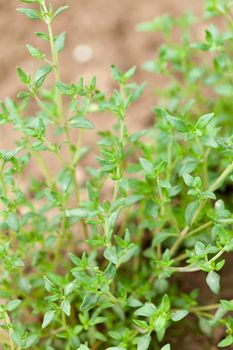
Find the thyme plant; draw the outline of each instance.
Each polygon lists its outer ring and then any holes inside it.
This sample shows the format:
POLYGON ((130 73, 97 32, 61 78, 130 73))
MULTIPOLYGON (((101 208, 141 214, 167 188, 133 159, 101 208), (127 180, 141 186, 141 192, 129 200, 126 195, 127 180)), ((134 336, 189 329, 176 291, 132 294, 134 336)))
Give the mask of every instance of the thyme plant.
POLYGON ((98 89, 95 77, 88 83, 83 78, 71 84, 61 81, 59 55, 64 47, 66 34, 53 32, 53 22, 67 7, 54 8, 47 0, 20 0, 31 5, 17 10, 31 19, 44 22, 45 31, 35 34, 42 40, 46 40, 50 48, 50 56, 32 45, 27 45, 28 53, 39 61, 40 67, 33 75, 18 67, 18 75, 24 87, 15 102, 9 98, 1 103, 0 123, 16 129, 18 137, 15 149, 0 151, 0 230, 1 234, 0 343, 3 349, 78 350, 96 349, 121 350, 172 349, 172 339, 169 334, 174 323, 181 322, 181 327, 185 327, 193 314, 203 333, 210 337, 215 328, 223 327, 225 334, 217 346, 223 348, 233 344, 233 301, 220 297, 221 271, 233 248, 232 214, 233 146, 232 128, 233 26, 233 2, 229 0, 205 0, 205 17, 219 16, 219 28, 212 23, 207 27, 203 41, 192 42, 193 15, 186 14, 180 18, 164 16, 138 26, 138 30, 149 31, 161 30, 165 41, 158 51, 158 58, 143 65, 147 70, 164 75, 167 79, 168 87, 157 92, 160 98, 153 110, 155 114, 155 125, 131 134, 127 128, 128 109, 141 95, 146 86, 130 82, 135 72, 135 66, 124 72, 112 65, 112 76, 117 87, 109 97, 98 89), (98 136, 97 167, 93 162, 86 167, 86 181, 81 183, 78 171, 88 150, 83 143, 83 133, 95 133, 92 115, 100 112, 99 120, 111 114, 114 121, 112 130, 102 130, 98 136), (204 273, 211 301, 204 304, 199 303, 197 290, 184 291, 178 275, 190 279, 190 289, 193 273, 204 273), (34 166, 34 177, 27 178, 27 168, 30 161, 34 166), (55 174, 50 162, 57 162, 60 170, 55 174), (179 42, 173 35, 177 28, 181 33, 179 42))

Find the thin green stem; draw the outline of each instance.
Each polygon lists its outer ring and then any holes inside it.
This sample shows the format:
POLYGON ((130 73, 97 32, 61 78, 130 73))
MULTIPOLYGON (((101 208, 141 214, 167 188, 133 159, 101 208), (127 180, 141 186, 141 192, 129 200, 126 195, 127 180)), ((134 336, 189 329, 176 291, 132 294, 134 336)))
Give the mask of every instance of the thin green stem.
MULTIPOLYGON (((195 266, 186 266, 182 267, 174 267, 174 271, 177 272, 196 272, 202 270, 199 267, 195 266)), ((209 264, 210 263, 217 260, 219 258, 223 255, 224 251, 225 250, 220 250, 214 257, 209 260, 209 264)))
POLYGON ((7 187, 5 182, 3 173, 4 169, 4 163, 3 161, 1 166, 0 173, 0 180, 2 188, 3 195, 6 197, 7 195, 7 187))
POLYGON ((173 144, 172 139, 172 135, 170 138, 170 141, 168 145, 167 156, 168 165, 167 166, 167 180, 169 181, 171 180, 172 166, 172 148, 173 144))
POLYGON ((215 261, 219 258, 224 254, 224 250, 220 250, 209 262, 211 262, 215 261))
POLYGON ((11 350, 15 350, 15 346, 12 338, 12 325, 9 317, 7 313, 5 311, 4 315, 6 323, 8 330, 9 340, 10 344, 10 348, 11 350))
POLYGON ((174 272, 186 273, 187 271, 187 273, 200 271, 200 268, 195 266, 186 266, 184 267, 173 267, 174 272))
MULTIPOLYGON (((117 178, 115 182, 114 189, 113 198, 113 202, 116 201, 119 195, 119 179, 121 178, 122 172, 122 163, 120 163, 117 168, 117 175, 116 173, 117 178)), ((124 121, 122 120, 120 120, 120 142, 122 146, 122 149, 124 149, 125 141, 125 128, 124 121)))
POLYGON ((209 150, 208 148, 206 152, 201 141, 198 137, 197 139, 197 145, 199 146, 200 150, 200 156, 202 160, 202 174, 203 186, 205 190, 207 190, 209 186, 208 185, 208 158, 209 150))
POLYGON ((66 316, 63 310, 62 311, 62 326, 65 330, 67 328, 66 317, 66 316))
MULTIPOLYGON (((48 28, 48 32, 49 36, 50 46, 52 58, 53 67, 56 81, 59 81, 60 79, 59 64, 58 58, 58 54, 56 50, 54 37, 52 28, 51 24, 51 20, 49 16, 48 15, 48 11, 46 5, 45 0, 42 1, 42 6, 45 12, 46 16, 46 23, 48 28)), ((62 96, 60 90, 56 88, 57 99, 58 103, 59 114, 60 118, 64 118, 63 107, 62 96)))
POLYGON ((178 238, 175 242, 170 251, 171 256, 173 256, 184 239, 187 234, 189 230, 189 226, 186 226, 181 232, 179 237, 178 238))
MULTIPOLYGON (((63 123, 66 140, 68 147, 70 158, 72 175, 74 187, 74 192, 76 200, 77 206, 80 207, 80 193, 78 181, 75 166, 73 166, 73 149, 71 139, 69 132, 68 123, 66 116, 65 118, 62 96, 60 91, 56 86, 56 91, 59 117, 60 117, 63 123)), ((55 45, 55 41, 51 24, 51 20, 48 15, 48 11, 46 5, 45 0, 42 1, 42 6, 45 12, 46 16, 46 23, 48 28, 48 32, 50 41, 50 46, 53 66, 55 78, 55 82, 60 81, 59 65, 58 54, 55 45)), ((88 238, 87 226, 84 220, 82 218, 81 222, 83 227, 84 233, 86 238, 88 238)), ((58 152, 56 153, 60 160, 63 159, 58 152)))
MULTIPOLYGON (((113 198, 113 202, 118 198, 119 194, 119 180, 122 175, 122 161, 121 161, 117 168, 117 175, 116 173, 117 178, 115 182, 114 189, 113 198)), ((125 125, 124 120, 125 116, 120 118, 120 142, 122 149, 123 150, 124 150, 125 142, 125 125)), ((123 98, 126 98, 126 93, 124 84, 120 86, 120 91, 123 98)))
POLYGON ((209 191, 211 192, 215 192, 221 185, 227 177, 233 170, 233 162, 229 164, 223 172, 211 186, 210 185, 209 191))
POLYGON ((210 319, 213 319, 214 316, 212 316, 214 315, 204 311, 193 311, 192 313, 196 314, 196 316, 199 316, 210 319))
POLYGON ((204 151, 203 167, 203 179, 204 189, 208 189, 209 185, 208 170, 208 158, 209 152, 210 150, 208 149, 205 153, 204 151))
POLYGON ((200 232, 205 229, 211 226, 212 225, 212 221, 208 221, 208 222, 191 231, 187 234, 185 238, 187 238, 195 234, 200 232))
POLYGON ((232 224, 233 223, 233 219, 229 218, 230 219, 218 219, 217 221, 218 223, 227 224, 232 224))
POLYGON ((158 176, 157 181, 157 185, 159 197, 161 210, 161 215, 164 216, 165 210, 165 206, 162 190, 160 184, 160 180, 158 176))
POLYGON ((187 255, 188 254, 185 253, 181 254, 174 258, 175 263, 176 262, 179 262, 185 260, 187 256, 187 255))
POLYGON ((192 312, 201 311, 206 311, 218 309, 221 305, 219 304, 212 304, 211 305, 207 305, 201 306, 193 307, 189 310, 192 312))

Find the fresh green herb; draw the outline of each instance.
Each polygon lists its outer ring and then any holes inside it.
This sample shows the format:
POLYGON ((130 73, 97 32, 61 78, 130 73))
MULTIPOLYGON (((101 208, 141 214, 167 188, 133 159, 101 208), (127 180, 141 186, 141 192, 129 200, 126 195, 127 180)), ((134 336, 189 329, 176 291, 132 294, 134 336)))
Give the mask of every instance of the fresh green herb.
POLYGON ((9 125, 19 132, 15 150, 0 150, 0 216, 1 243, 0 250, 1 267, 0 342, 4 349, 77 350, 99 349, 120 350, 172 349, 172 340, 169 329, 172 325, 195 315, 203 332, 210 332, 217 327, 225 327, 226 335, 218 344, 219 348, 233 345, 233 300, 220 299, 221 271, 229 252, 233 251, 233 203, 230 195, 233 185, 232 81, 233 73, 233 2, 229 0, 205 0, 205 18, 221 17, 222 26, 208 25, 203 41, 192 41, 192 28, 195 18, 189 14, 176 18, 165 16, 137 26, 142 31, 161 31, 165 38, 155 60, 144 63, 145 70, 164 75, 168 82, 167 89, 157 90, 161 98, 154 109, 155 125, 131 135, 127 128, 128 109, 142 94, 146 84, 138 85, 130 81, 135 73, 135 66, 124 72, 112 65, 112 75, 117 87, 109 97, 99 90, 95 77, 88 83, 81 77, 79 81, 69 84, 61 81, 59 56, 65 46, 66 33, 53 34, 53 22, 68 6, 55 9, 44 0, 20 0, 36 7, 17 9, 29 18, 42 21, 46 27, 45 32, 36 33, 38 38, 48 41, 51 51, 50 57, 39 48, 27 45, 28 53, 40 62, 40 67, 33 75, 18 66, 18 76, 24 87, 16 102, 8 98, 1 104, 0 123, 9 125), (89 165, 85 170, 86 183, 81 182, 79 170, 89 149, 83 143, 83 133, 95 135, 93 113, 100 113, 99 118, 111 114, 115 123, 112 130, 101 130, 98 136, 96 155, 98 166, 89 165), (185 293, 180 285, 177 289, 177 275, 190 276, 201 271, 206 277, 206 283, 217 302, 213 304, 199 304, 196 289, 185 293), (34 164, 36 170, 33 179, 26 176, 28 163, 34 164), (178 29, 181 33, 179 42, 173 35, 178 29), (59 170, 55 173, 50 162, 56 163, 59 170))

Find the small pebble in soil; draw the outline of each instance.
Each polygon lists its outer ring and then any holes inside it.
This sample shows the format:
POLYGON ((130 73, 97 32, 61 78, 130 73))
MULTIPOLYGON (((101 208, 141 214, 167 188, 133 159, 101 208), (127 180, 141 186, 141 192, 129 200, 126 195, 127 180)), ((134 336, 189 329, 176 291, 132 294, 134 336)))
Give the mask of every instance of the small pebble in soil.
POLYGON ((74 48, 72 53, 73 57, 77 62, 81 63, 85 63, 91 60, 93 56, 93 51, 91 47, 87 44, 80 44, 74 48))

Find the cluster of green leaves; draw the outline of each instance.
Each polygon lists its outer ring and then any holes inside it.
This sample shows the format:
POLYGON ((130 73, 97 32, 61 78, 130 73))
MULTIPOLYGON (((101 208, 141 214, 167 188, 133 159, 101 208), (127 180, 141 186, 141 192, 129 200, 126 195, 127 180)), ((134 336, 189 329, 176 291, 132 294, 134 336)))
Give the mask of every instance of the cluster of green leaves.
POLYGON ((37 48, 27 44, 28 52, 41 63, 33 77, 19 67, 18 75, 25 88, 19 93, 17 103, 8 98, 1 104, 0 123, 12 126, 17 132, 18 138, 15 150, 0 150, 0 229, 1 233, 0 342, 4 349, 16 350, 25 349, 51 350, 55 349, 80 350, 98 349, 119 350, 171 349, 172 341, 169 337, 169 327, 192 314, 197 317, 201 330, 209 336, 215 327, 225 327, 226 337, 219 342, 219 348, 233 345, 233 301, 220 298, 220 273, 225 261, 222 256, 233 250, 233 204, 228 192, 232 187, 233 160, 232 107, 231 99, 233 65, 231 60, 233 48, 232 0, 206 0, 206 17, 219 16, 224 30, 209 25, 204 41, 192 43, 190 31, 194 18, 189 14, 177 19, 167 16, 139 25, 140 30, 148 31, 161 30, 166 41, 159 50, 157 59, 145 64, 146 69, 167 76, 169 83, 167 89, 161 92, 161 106, 154 108, 156 123, 150 129, 129 133, 126 120, 128 109, 141 95, 146 86, 130 82, 135 72, 135 66, 124 73, 112 65, 112 76, 117 88, 110 97, 98 90, 95 77, 87 84, 82 77, 78 82, 68 84, 61 81, 58 56, 65 44, 65 32, 54 36, 52 26, 54 20, 67 6, 55 9, 44 0, 20 0, 36 6, 17 9, 27 17, 45 22, 48 31, 35 34, 48 43, 52 52, 49 56, 37 48), (82 143, 83 132, 91 136, 95 127, 91 116, 100 112, 99 119, 111 114, 115 123, 112 129, 99 132, 97 166, 89 165, 86 169, 86 183, 80 183, 78 169, 89 150, 82 143), (215 304, 199 305, 197 291, 184 292, 176 280, 177 274, 189 274, 200 271, 205 272, 207 284, 213 296, 220 299, 215 304), (33 178, 25 179, 29 162, 38 167, 33 178), (182 41, 177 43, 173 37, 176 27, 181 29, 182 41), (57 162, 60 170, 55 174, 49 161, 57 162), (53 75, 54 80, 48 84, 46 78, 53 75))

